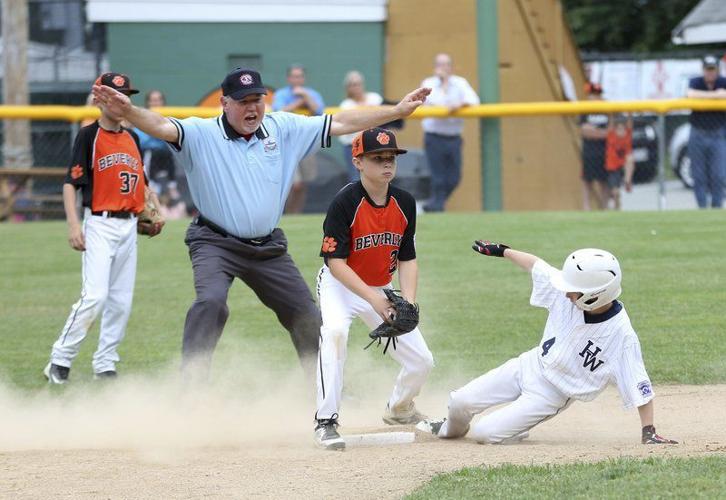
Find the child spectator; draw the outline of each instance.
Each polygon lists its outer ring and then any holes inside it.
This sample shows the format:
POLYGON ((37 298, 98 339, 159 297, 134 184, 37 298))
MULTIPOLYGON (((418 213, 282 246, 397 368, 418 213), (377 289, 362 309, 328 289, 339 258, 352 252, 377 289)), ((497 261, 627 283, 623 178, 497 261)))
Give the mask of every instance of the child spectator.
POLYGON ((632 188, 632 179, 634 168, 634 162, 632 150, 632 116, 617 115, 610 118, 606 140, 606 160, 605 164, 607 177, 608 197, 614 201, 614 208, 619 211, 621 207, 620 189, 624 182, 626 191, 630 192, 632 188))

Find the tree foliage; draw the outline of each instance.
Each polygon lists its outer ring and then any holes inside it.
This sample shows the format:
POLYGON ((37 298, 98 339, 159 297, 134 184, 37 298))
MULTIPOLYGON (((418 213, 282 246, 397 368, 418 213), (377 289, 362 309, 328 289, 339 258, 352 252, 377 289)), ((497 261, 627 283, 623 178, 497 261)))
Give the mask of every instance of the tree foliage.
POLYGON ((671 32, 684 17, 698 4, 700 0, 562 0, 566 15, 580 50, 603 52, 659 52, 672 50, 676 47, 671 43, 671 32))

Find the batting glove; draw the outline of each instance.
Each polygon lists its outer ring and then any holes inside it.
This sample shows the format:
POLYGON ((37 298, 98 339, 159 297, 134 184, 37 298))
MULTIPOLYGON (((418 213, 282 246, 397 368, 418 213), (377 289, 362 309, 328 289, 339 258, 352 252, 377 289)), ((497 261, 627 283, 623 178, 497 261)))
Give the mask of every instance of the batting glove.
POLYGON ((473 250, 483 255, 490 256, 500 257, 504 257, 504 250, 510 248, 509 246, 502 244, 492 243, 487 240, 484 241, 480 240, 476 240, 472 246, 473 250))
POLYGON ((653 425, 649 425, 642 428, 642 444, 678 444, 678 441, 668 439, 660 436, 656 433, 655 427, 653 425))

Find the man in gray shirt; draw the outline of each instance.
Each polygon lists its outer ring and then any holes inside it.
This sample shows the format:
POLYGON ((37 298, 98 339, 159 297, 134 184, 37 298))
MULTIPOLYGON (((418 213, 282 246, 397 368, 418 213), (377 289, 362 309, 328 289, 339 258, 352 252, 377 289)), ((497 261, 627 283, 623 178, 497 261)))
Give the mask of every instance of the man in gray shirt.
POLYGON ((281 324, 288 330, 303 365, 308 371, 313 369, 318 349, 320 314, 305 282, 288 253, 286 236, 277 226, 293 181, 295 169, 302 158, 320 147, 329 147, 331 135, 348 134, 408 116, 425 101, 431 89, 420 88, 408 94, 396 106, 373 109, 354 109, 337 114, 308 117, 281 112, 266 114, 263 95, 267 93, 258 72, 238 67, 226 76, 222 84, 222 114, 215 118, 203 119, 192 117, 179 121, 133 105, 127 96, 106 86, 94 86, 93 93, 98 101, 137 128, 171 144, 186 173, 192 198, 200 214, 189 227, 185 240, 189 248, 194 274, 196 299, 187 313, 184 331, 182 364, 187 374, 192 366, 199 368, 202 375, 207 373, 214 349, 221 335, 228 316, 227 295, 233 279, 237 276, 250 287, 264 304, 275 312, 281 324))

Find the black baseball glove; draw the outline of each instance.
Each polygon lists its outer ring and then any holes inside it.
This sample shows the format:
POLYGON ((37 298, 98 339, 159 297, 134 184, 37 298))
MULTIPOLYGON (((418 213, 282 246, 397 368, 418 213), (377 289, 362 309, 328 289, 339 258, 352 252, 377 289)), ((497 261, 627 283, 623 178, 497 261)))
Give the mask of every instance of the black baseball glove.
POLYGON ((396 337, 408 333, 417 327, 419 319, 419 308, 417 304, 412 304, 402 297, 397 290, 387 289, 382 289, 395 311, 390 318, 390 322, 382 322, 376 329, 369 333, 369 337, 373 340, 364 348, 366 349, 377 341, 380 346, 382 338, 386 338, 386 344, 383 351, 385 355, 390 344, 396 349, 396 337))
POLYGON ((479 253, 487 256, 504 257, 504 251, 510 247, 506 245, 502 244, 493 243, 487 240, 476 240, 472 246, 473 250, 479 253))
POLYGON ((642 428, 642 444, 678 444, 678 442, 658 435, 653 425, 649 425, 642 428))

